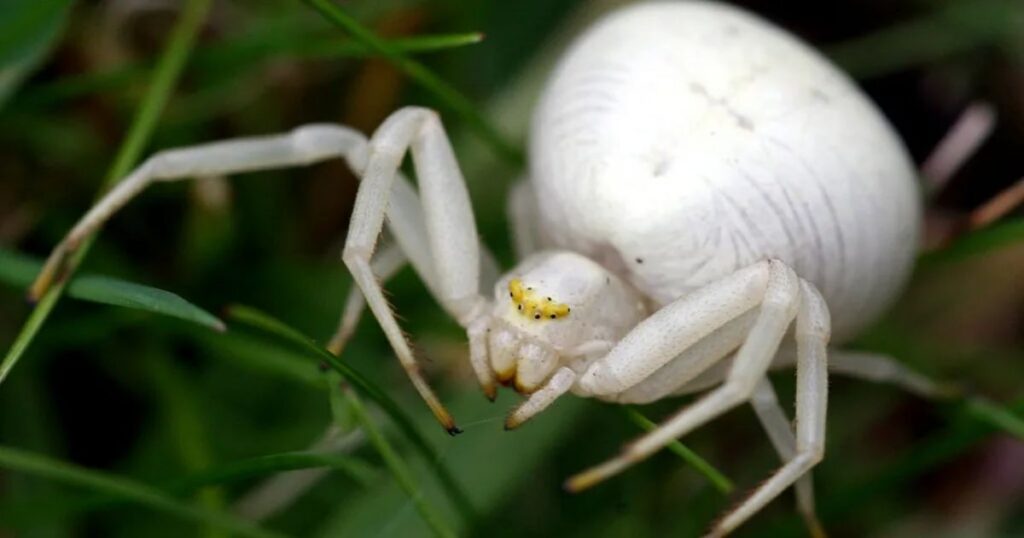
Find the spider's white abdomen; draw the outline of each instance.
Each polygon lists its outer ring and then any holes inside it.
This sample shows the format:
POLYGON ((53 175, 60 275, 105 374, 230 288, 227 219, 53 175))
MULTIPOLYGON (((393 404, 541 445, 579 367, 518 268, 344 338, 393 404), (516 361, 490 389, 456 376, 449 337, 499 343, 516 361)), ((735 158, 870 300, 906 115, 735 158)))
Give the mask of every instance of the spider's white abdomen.
POLYGON ((586 253, 621 274, 660 305, 762 258, 778 257, 820 288, 832 311, 834 340, 849 337, 884 310, 907 277, 916 249, 921 211, 914 170, 902 144, 882 116, 849 79, 809 47, 762 20, 728 6, 699 2, 644 4, 616 12, 581 37, 556 69, 535 114, 531 136, 531 176, 539 204, 542 233, 552 244, 586 253))

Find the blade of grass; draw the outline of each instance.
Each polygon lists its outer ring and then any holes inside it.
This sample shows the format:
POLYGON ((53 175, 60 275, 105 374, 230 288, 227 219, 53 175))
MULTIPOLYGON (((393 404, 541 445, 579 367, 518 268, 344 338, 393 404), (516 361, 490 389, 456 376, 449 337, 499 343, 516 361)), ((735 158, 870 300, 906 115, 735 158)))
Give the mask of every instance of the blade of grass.
MULTIPOLYGON (((105 276, 87 274, 74 277, 67 289, 68 295, 77 299, 99 303, 136 309, 189 321, 217 331, 225 331, 224 323, 213 315, 173 293, 164 290, 105 276)), ((44 264, 40 261, 0 247, 0 281, 22 289, 28 286, 44 264)))
MULTIPOLYGON (((826 526, 841 528, 840 521, 851 514, 859 514, 865 505, 901 489, 906 490, 918 486, 916 478, 952 460, 999 430, 992 422, 977 420, 969 402, 958 406, 953 412, 954 418, 946 429, 908 447, 878 470, 866 476, 859 477, 854 484, 831 488, 826 495, 820 497, 819 512, 826 526)), ((765 536, 804 536, 803 525, 795 515, 781 519, 778 524, 762 529, 765 536)), ((1019 419, 1024 413, 1024 399, 1019 399, 1002 409, 1019 419)))
MULTIPOLYGON (((203 487, 228 484, 254 478, 283 472, 322 468, 328 468, 338 471, 362 487, 370 487, 379 476, 379 470, 357 458, 343 455, 302 451, 264 455, 222 464, 197 473, 163 483, 158 489, 162 495, 183 496, 203 487)), ((41 499, 31 499, 8 506, 0 514, 0 520, 26 528, 72 515, 107 508, 115 504, 132 500, 118 495, 105 492, 85 498, 59 499, 49 495, 45 502, 41 499)))
POLYGON ((36 475, 74 485, 88 488, 169 514, 184 519, 213 526, 227 530, 239 536, 248 536, 260 538, 277 537, 282 535, 259 528, 237 519, 230 515, 201 508, 180 501, 153 487, 123 478, 110 475, 32 453, 9 447, 0 446, 0 466, 10 469, 36 475))
MULTIPOLYGON (((685 462, 707 478, 716 489, 723 494, 727 495, 731 493, 735 487, 731 480, 709 463, 679 441, 675 440, 666 447, 678 456, 685 462)), ((623 410, 628 418, 641 429, 645 432, 649 432, 656 428, 657 424, 646 417, 632 406, 624 406, 623 410)))
MULTIPOLYGON (((168 443, 176 450, 179 462, 183 469, 189 473, 201 472, 210 467, 213 459, 203 421, 196 400, 189 384, 171 357, 159 352, 150 352, 144 363, 147 368, 152 385, 152 391, 160 408, 168 443)), ((225 507, 225 493, 223 489, 210 487, 200 490, 195 499, 201 506, 214 511, 223 511, 225 507)), ((208 526, 203 529, 203 535, 209 538, 219 538, 223 536, 219 529, 208 526)))
POLYGON ((517 165, 523 164, 524 159, 521 151, 505 139, 494 126, 489 123, 470 100, 423 65, 411 59, 362 25, 345 11, 330 0, 302 0, 327 19, 342 29, 351 37, 385 58, 414 81, 436 96, 441 102, 459 115, 481 138, 487 142, 498 155, 517 165))
MULTIPOLYGON (((979 421, 975 411, 970 404, 960 406, 955 413, 959 415, 950 428, 908 448, 901 456, 879 472, 861 481, 855 486, 834 491, 823 504, 823 515, 830 518, 855 511, 866 502, 898 487, 907 487, 913 483, 912 479, 950 460, 999 430, 998 426, 988 421, 979 421)), ((1024 412, 1024 400, 1019 399, 1005 408, 1006 412, 1018 416, 1024 412)))
POLYGON ((355 457, 333 454, 310 452, 287 452, 260 456, 218 465, 207 470, 170 483, 168 489, 178 494, 184 494, 205 486, 229 483, 251 478, 288 471, 327 467, 338 471, 362 487, 370 486, 380 473, 374 467, 355 457))
MULTIPOLYGON (((223 76, 225 64, 229 65, 232 73, 242 72, 278 57, 331 59, 329 58, 358 58, 376 55, 363 44, 349 40, 339 41, 336 37, 311 39, 306 34, 289 36, 288 40, 276 39, 266 42, 253 43, 253 35, 245 39, 213 46, 197 52, 189 70, 217 70, 219 76, 223 76)), ((149 73, 151 65, 146 60, 101 72, 70 76, 33 88, 31 93, 17 98, 17 106, 22 107, 38 107, 56 104, 68 99, 125 85, 149 73)), ((388 40, 389 45, 406 54, 433 52, 479 43, 483 38, 482 33, 472 33, 426 35, 388 40)))
POLYGON ((0 105, 4 105, 7 99, 20 85, 45 59, 60 36, 65 25, 72 2, 68 0, 29 0, 13 1, 9 0, 0 5, 0 105))
MULTIPOLYGON (((987 424, 991 427, 1009 433, 1024 442, 1024 416, 1021 411, 1016 411, 1011 407, 1007 407, 982 397, 972 397, 965 400, 963 404, 963 412, 977 420, 987 424)), ((1020 408, 1021 404, 1015 407, 1020 408)))
POLYGON ((1024 242, 1024 219, 1016 218, 978 230, 963 236, 955 241, 948 247, 923 254, 919 260, 919 268, 925 269, 943 264, 961 261, 1013 244, 1024 242))
POLYGON ((308 353, 310 357, 330 366, 355 388, 379 405, 395 423, 399 430, 411 442, 431 468, 458 511, 468 524, 472 524, 476 519, 475 511, 467 496, 452 474, 443 464, 434 450, 408 417, 388 394, 340 359, 327 351, 305 335, 281 322, 253 308, 233 304, 228 310, 228 317, 232 320, 254 327, 297 346, 308 353))
POLYGON ((1007 40, 1018 32, 1024 12, 1018 0, 945 1, 938 9, 917 19, 826 48, 826 53, 855 78, 871 78, 919 65, 933 63, 944 58, 989 44, 1007 40))
MULTIPOLYGON (((192 50, 210 5, 210 0, 188 0, 185 5, 158 64, 151 84, 101 188, 102 193, 121 180, 138 160, 153 131, 192 50)), ((0 385, 19 361, 65 291, 69 279, 62 279, 49 290, 36 305, 0 365, 0 385)), ((68 278, 75 272, 87 255, 95 238, 95 234, 86 238, 67 264, 66 273, 68 278)))
POLYGON ((380 455, 398 485, 410 499, 417 511, 436 536, 455 538, 455 534, 449 527, 434 506, 428 502, 407 465, 375 425, 358 395, 350 387, 337 372, 329 372, 330 380, 328 384, 331 412, 339 427, 345 427, 347 420, 344 416, 345 411, 351 412, 371 443, 380 455))

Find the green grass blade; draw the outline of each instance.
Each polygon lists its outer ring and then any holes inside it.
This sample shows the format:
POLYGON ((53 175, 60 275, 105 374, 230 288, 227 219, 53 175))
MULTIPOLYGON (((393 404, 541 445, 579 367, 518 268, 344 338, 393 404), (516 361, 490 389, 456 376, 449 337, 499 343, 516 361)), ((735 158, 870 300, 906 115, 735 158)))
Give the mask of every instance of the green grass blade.
MULTIPOLYGON (((289 471, 323 468, 329 468, 342 474, 361 487, 369 487, 380 477, 380 470, 357 458, 336 454, 299 451, 265 455, 222 464, 187 476, 163 482, 158 486, 161 493, 178 497, 187 495, 201 488, 227 484, 289 471)), ((0 520, 9 521, 26 528, 40 525, 52 520, 103 509, 122 503, 129 499, 106 492, 83 498, 62 499, 50 498, 46 504, 29 499, 24 503, 6 507, 0 513, 0 520)))
POLYGON ((1013 244, 1024 242, 1024 219, 1016 218, 975 231, 957 239, 947 247, 922 255, 919 260, 920 268, 927 268, 938 265, 961 261, 1013 244))
MULTIPOLYGON (((217 317, 171 292, 111 277, 96 275, 81 275, 73 279, 69 284, 67 291, 68 295, 74 298, 98 303, 132 308, 188 321, 222 332, 226 327, 217 317)), ((15 287, 23 288, 29 285, 42 266, 42 262, 0 247, 0 280, 15 287)))
POLYGON ((217 527, 241 536, 249 536, 259 538, 277 537, 282 535, 261 529, 223 513, 202 509, 178 500, 155 488, 126 479, 110 475, 14 448, 0 446, 0 466, 13 470, 27 473, 90 489, 141 505, 184 519, 217 527))
MULTIPOLYGON (((957 406, 954 419, 948 427, 904 449, 900 455, 894 458, 877 470, 859 478, 853 484, 824 491, 819 498, 819 513, 827 526, 839 527, 844 518, 855 517, 867 506, 881 498, 891 498, 894 491, 909 490, 919 483, 916 478, 956 458, 1001 428, 986 420, 979 420, 969 404, 957 406)), ((784 529, 801 527, 795 516, 782 524, 765 528, 763 534, 767 536, 785 535, 784 529)), ((1024 415, 1024 399, 1020 399, 1000 409, 1018 418, 1024 415)))
POLYGON ((299 451, 266 455, 223 464, 170 483, 167 489, 179 494, 184 494, 206 486, 230 483, 251 478, 288 471, 327 467, 337 471, 344 475, 360 486, 366 487, 379 477, 379 471, 359 458, 334 454, 299 451))
POLYGON ((410 499, 418 512, 436 536, 446 538, 455 538, 455 534, 449 527, 433 505, 429 503, 405 462, 374 424, 360 398, 342 379, 336 372, 332 372, 329 392, 332 415, 340 428, 348 426, 344 411, 350 411, 354 416, 356 421, 363 429, 368 439, 378 452, 397 483, 410 499))
MULTIPOLYGON (((159 352, 149 352, 142 363, 148 371, 151 390, 160 409, 157 413, 165 431, 165 442, 174 450, 176 458, 183 471, 189 473, 203 472, 211 467, 213 458, 204 419, 192 387, 173 358, 159 352)), ((214 511, 224 511, 226 504, 224 488, 208 487, 198 491, 195 499, 201 507, 214 511)), ((219 528, 208 526, 199 534, 205 538, 226 538, 219 528)))
POLYGON ((71 0, 24 0, 16 1, 8 0, 0 4, 0 106, 4 102, 45 58, 61 34, 71 6, 71 0))
POLYGON ((1024 14, 1024 8, 1018 0, 981 0, 945 2, 933 12, 917 19, 834 45, 825 50, 828 55, 855 78, 876 77, 917 66, 932 64, 945 58, 1011 38, 1019 31, 1019 22, 1024 14))
MULTIPOLYGON (((676 454, 685 462, 707 478, 716 489, 723 494, 729 495, 735 488, 732 481, 693 451, 676 439, 666 447, 676 454)), ((650 432, 658 425, 631 406, 624 406, 624 411, 629 419, 644 431, 650 432)))
POLYGON ((270 374, 282 379, 305 384, 318 389, 325 387, 325 380, 319 371, 310 364, 305 355, 286 344, 271 343, 237 331, 228 331, 224 333, 217 333, 209 331, 189 331, 189 335, 193 341, 207 348, 213 354, 248 370, 270 374))
MULTIPOLYGON (((189 71, 198 70, 216 71, 219 76, 241 73, 280 57, 329 59, 334 58, 358 58, 376 55, 363 44, 350 40, 340 41, 335 37, 310 39, 306 34, 290 36, 286 41, 277 36, 259 36, 267 39, 263 42, 252 43, 252 36, 197 51, 189 71)), ((126 85, 149 73, 149 64, 145 62, 127 64, 107 71, 68 76, 54 82, 34 87, 30 94, 17 97, 16 102, 21 107, 38 107, 56 104, 69 99, 126 85)), ((427 35, 387 40, 389 45, 406 54, 428 53, 479 43, 483 38, 482 33, 470 33, 427 35)))
POLYGON ((81 275, 70 284, 68 292, 70 296, 99 303, 133 308, 193 322, 220 331, 226 330, 223 322, 208 312, 196 306, 177 295, 167 291, 109 277, 95 275, 81 275))
POLYGON ((318 345, 311 339, 291 327, 255 309, 238 305, 228 308, 228 317, 232 320, 263 330, 297 346, 308 353, 310 357, 328 365, 342 376, 350 384, 376 403, 395 423, 399 430, 413 445, 431 468, 462 517, 470 524, 476 520, 475 511, 467 495, 427 441, 397 404, 389 395, 347 364, 318 345))
MULTIPOLYGON (((1024 415, 1010 407, 1005 407, 984 397, 970 397, 963 402, 964 413, 978 421, 986 424, 993 428, 1006 432, 1024 441, 1024 415)), ((1017 408, 1022 407, 1017 404, 1017 408)))
POLYGON ((504 138, 493 125, 488 122, 470 100, 423 65, 411 59, 363 26, 345 11, 330 0, 303 0, 331 22, 341 28, 354 39, 385 58, 414 81, 436 96, 441 102, 455 112, 485 141, 493 148, 498 155, 516 164, 520 164, 524 161, 522 152, 504 138))
MULTIPOLYGON (((122 179, 139 159, 176 84, 195 42, 210 5, 210 0, 187 0, 157 67, 151 84, 101 188, 102 193, 122 179)), ((0 384, 4 381, 32 342, 67 287, 68 278, 53 285, 36 305, 0 365, 0 384)), ((95 238, 95 234, 86 238, 79 249, 70 259, 66 267, 66 276, 71 277, 87 255, 95 238)))

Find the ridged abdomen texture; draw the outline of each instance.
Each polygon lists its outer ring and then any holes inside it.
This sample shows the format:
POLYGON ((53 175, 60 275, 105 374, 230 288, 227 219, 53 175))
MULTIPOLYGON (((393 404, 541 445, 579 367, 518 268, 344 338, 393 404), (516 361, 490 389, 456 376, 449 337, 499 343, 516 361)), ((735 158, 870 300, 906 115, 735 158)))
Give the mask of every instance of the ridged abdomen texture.
POLYGON ((602 259, 619 259, 617 270, 661 305, 705 283, 761 259, 777 256, 821 289, 832 311, 835 339, 848 338, 888 305, 907 277, 916 250, 921 208, 913 169, 902 144, 882 116, 853 83, 806 45, 766 22, 731 7, 700 2, 643 4, 610 15, 577 41, 555 71, 535 114, 531 142, 531 173, 538 196, 544 233, 556 244, 602 259))

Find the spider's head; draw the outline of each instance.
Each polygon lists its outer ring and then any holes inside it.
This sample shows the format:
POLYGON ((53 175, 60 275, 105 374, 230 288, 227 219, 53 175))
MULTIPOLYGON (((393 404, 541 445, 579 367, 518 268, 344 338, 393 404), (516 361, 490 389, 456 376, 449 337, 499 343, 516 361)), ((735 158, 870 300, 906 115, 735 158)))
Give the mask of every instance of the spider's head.
POLYGON ((488 342, 488 351, 491 367, 499 382, 514 385, 518 392, 530 393, 538 389, 560 365, 572 367, 582 359, 588 359, 585 349, 601 348, 601 343, 614 343, 643 317, 644 309, 640 296, 627 284, 590 259, 575 253, 563 251, 546 251, 528 257, 496 284, 494 308, 488 342))

